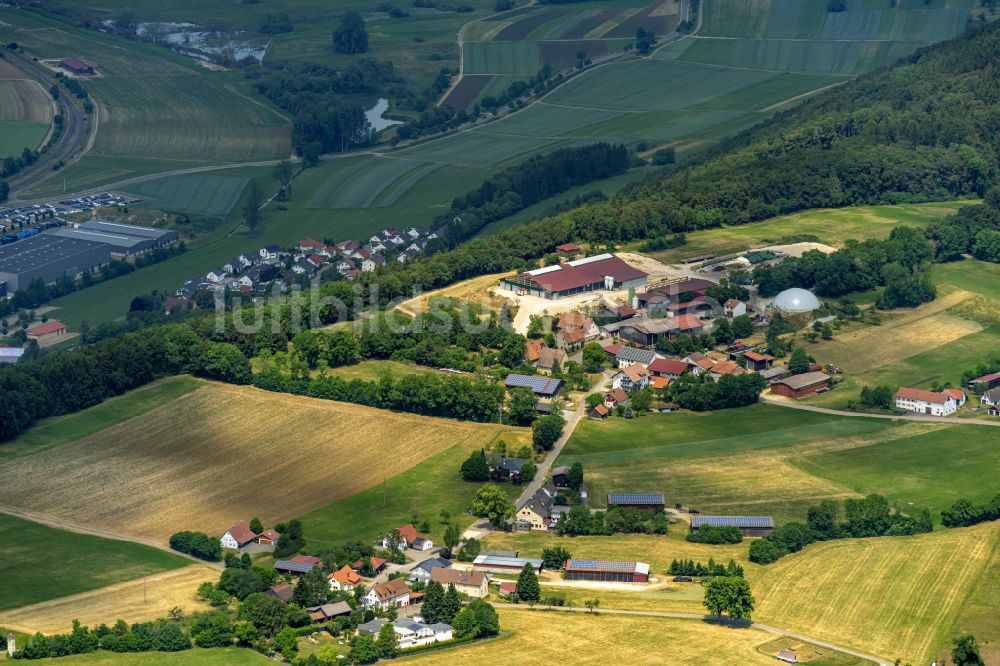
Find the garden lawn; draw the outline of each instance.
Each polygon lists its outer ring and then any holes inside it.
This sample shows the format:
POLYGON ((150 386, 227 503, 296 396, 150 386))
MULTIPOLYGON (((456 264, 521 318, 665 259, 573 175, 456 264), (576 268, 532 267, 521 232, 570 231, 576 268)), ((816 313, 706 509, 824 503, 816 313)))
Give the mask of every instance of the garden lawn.
POLYGON ((129 542, 113 540, 61 530, 0 513, 0 530, 9 536, 0 546, 0 556, 5 570, 11 573, 4 584, 4 594, 0 596, 0 611, 87 591, 140 577, 144 572, 152 574, 191 565, 190 560, 147 546, 129 542))
POLYGON ((229 648, 194 649, 173 653, 164 653, 160 652, 119 654, 103 651, 93 653, 38 660, 33 663, 72 666, 130 666, 134 664, 140 666, 231 666, 258 665, 273 663, 268 658, 253 650, 233 647, 229 648))

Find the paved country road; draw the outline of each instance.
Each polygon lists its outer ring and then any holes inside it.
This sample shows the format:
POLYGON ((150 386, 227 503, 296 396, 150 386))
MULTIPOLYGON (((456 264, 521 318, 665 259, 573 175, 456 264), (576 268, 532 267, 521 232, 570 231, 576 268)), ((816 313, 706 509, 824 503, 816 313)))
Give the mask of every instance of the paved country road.
POLYGON ((916 421, 932 423, 944 423, 962 425, 982 425, 1000 427, 1000 420, 992 420, 924 415, 914 414, 895 415, 862 413, 832 409, 803 404, 787 399, 763 396, 761 402, 771 405, 793 409, 849 417, 883 419, 898 421, 916 421))
MULTIPOLYGON (((775 626, 753 622, 749 626, 775 634, 807 642, 822 647, 874 662, 882 666, 893 666, 894 662, 848 648, 829 643, 806 635, 795 633, 775 626)), ((719 623, 718 619, 713 616, 690 613, 661 611, 647 611, 608 609, 602 609, 595 613, 599 615, 610 614, 642 616, 696 620, 719 623)), ((533 610, 548 612, 552 611, 559 612, 591 613, 590 609, 550 606, 537 606, 531 607, 520 604, 493 603, 495 607, 511 610, 517 610, 529 612, 533 610)), ((734 626, 734 630, 739 630, 734 624, 729 626, 734 626)), ((723 620, 721 624, 730 624, 723 620)))

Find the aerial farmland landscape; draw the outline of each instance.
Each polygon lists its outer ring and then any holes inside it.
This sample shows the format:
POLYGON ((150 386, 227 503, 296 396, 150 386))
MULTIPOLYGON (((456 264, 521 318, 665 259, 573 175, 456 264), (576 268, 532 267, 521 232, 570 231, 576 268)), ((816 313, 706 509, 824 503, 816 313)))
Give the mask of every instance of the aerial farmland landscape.
POLYGON ((11 0, 0 4, 0 529, 0 658, 70 666, 412 663, 512 666, 561 663, 643 665, 1000 666, 1000 20, 997 0, 11 0))

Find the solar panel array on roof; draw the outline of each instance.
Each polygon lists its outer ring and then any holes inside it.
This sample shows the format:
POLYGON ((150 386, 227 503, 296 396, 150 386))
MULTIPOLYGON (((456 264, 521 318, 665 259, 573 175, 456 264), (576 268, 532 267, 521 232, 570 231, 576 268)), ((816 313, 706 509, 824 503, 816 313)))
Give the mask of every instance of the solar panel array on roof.
POLYGON ((529 388, 538 395, 553 395, 558 391, 562 383, 562 380, 538 376, 533 376, 517 374, 509 374, 505 380, 505 386, 509 388, 529 388))
POLYGON ((730 526, 744 528, 750 528, 773 527, 774 523, 772 516, 691 516, 691 523, 693 528, 699 527, 704 525, 711 526, 730 526))
POLYGON ((517 558, 483 555, 479 555, 474 560, 473 565, 488 566, 498 566, 522 568, 525 563, 529 563, 537 568, 543 565, 543 559, 527 558, 517 558))
POLYGON ((287 571, 302 573, 307 573, 313 570, 314 565, 305 563, 288 561, 286 560, 281 560, 275 563, 274 568, 287 571))
POLYGON ((662 493, 613 493, 608 495, 608 504, 622 505, 635 504, 664 504, 664 498, 662 493))
POLYGON ((580 560, 572 559, 567 562, 566 569, 618 572, 635 572, 638 563, 632 561, 616 561, 594 560, 580 560))

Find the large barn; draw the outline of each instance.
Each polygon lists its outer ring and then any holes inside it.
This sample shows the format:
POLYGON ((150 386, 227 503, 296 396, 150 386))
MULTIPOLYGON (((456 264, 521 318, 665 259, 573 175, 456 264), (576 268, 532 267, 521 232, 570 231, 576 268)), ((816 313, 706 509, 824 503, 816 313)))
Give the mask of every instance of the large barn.
POLYGON ((648 582, 649 574, 649 564, 641 562, 593 560, 568 559, 565 566, 565 580, 574 580, 616 582, 643 583, 648 582))
POLYGON ((727 526, 737 527, 744 537, 761 537, 766 536, 774 530, 774 522, 772 517, 768 516, 691 516, 691 532, 697 531, 702 526, 722 527, 727 526))
POLYGON ((604 289, 611 290, 625 290, 646 285, 647 273, 633 267, 614 254, 607 253, 526 272, 500 280, 500 287, 514 292, 523 290, 532 295, 549 299, 560 298, 579 293, 604 289))

